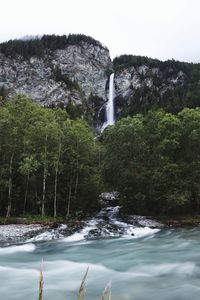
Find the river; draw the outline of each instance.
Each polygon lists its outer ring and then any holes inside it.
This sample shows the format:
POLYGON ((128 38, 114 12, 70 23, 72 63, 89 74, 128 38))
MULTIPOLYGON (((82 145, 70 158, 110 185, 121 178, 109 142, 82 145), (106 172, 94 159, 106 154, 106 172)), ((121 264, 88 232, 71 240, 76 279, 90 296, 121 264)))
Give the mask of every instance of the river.
POLYGON ((195 300, 200 299, 200 233, 198 228, 164 229, 153 229, 146 227, 139 227, 128 225, 115 219, 111 213, 109 219, 114 223, 118 222, 118 226, 125 227, 125 232, 118 237, 116 232, 111 234, 110 238, 84 239, 90 229, 94 230, 99 222, 95 219, 89 220, 83 230, 68 237, 62 237, 57 240, 42 241, 41 236, 19 244, 2 244, 0 248, 0 299, 11 300, 35 300, 38 296, 39 275, 40 261, 44 259, 44 300, 61 300, 67 299, 72 300, 77 299, 77 292, 86 269, 89 267, 85 300, 101 299, 101 294, 106 284, 110 281, 112 282, 112 300, 156 300, 186 300, 190 299, 195 300))

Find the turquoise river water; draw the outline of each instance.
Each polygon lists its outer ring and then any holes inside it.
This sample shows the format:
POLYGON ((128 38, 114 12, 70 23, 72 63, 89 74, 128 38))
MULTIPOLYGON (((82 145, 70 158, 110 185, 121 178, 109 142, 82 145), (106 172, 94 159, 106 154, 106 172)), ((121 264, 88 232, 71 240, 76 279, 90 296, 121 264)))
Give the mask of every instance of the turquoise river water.
POLYGON ((38 296, 39 275, 40 261, 44 258, 44 300, 76 299, 81 280, 88 266, 89 270, 87 282, 86 300, 101 299, 101 294, 106 284, 110 281, 112 282, 112 300, 119 300, 173 300, 200 300, 200 229, 196 228, 190 229, 181 229, 162 229, 158 231, 149 231, 147 234, 110 239, 87 240, 74 238, 66 238, 51 241, 29 242, 23 244, 0 246, 0 299, 9 300, 35 300, 38 296))

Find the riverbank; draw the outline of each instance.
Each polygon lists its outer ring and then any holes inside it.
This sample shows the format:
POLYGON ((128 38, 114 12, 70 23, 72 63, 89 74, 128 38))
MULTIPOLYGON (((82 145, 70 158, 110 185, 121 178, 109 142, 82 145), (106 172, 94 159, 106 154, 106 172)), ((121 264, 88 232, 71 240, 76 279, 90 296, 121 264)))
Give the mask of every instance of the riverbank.
POLYGON ((10 225, 17 224, 31 225, 34 224, 49 225, 58 224, 75 224, 81 221, 81 220, 86 217, 84 215, 76 216, 72 216, 68 218, 63 217, 59 217, 45 216, 43 217, 39 215, 28 215, 30 216, 16 217, 9 217, 11 218, 0 217, 0 225, 7 225, 12 224, 10 225))
POLYGON ((5 218, 0 218, 0 243, 15 243, 41 241, 71 237, 75 239, 79 237, 89 239, 102 239, 115 237, 120 237, 127 234, 132 236, 142 235, 154 230, 159 230, 164 228, 191 227, 196 227, 200 226, 200 216, 195 216, 176 217, 172 218, 166 217, 153 218, 135 215, 118 215, 119 211, 119 206, 111 207, 104 208, 97 214, 90 218, 85 216, 73 217, 66 219, 61 217, 55 218, 47 216, 43 217, 39 216, 30 216, 26 218, 8 218, 5 223, 5 218))
MULTIPOLYGON (((0 217, 0 226, 3 225, 39 225, 44 227, 47 226, 52 228, 56 227, 60 224, 65 224, 71 227, 82 227, 82 221, 87 218, 92 216, 86 215, 74 216, 69 218, 59 217, 46 216, 42 217, 38 215, 33 216, 23 217, 12 217, 8 218, 0 217)), ((125 221, 132 223, 136 219, 141 221, 144 220, 154 220, 154 222, 158 222, 158 224, 162 224, 167 227, 171 227, 194 226, 200 226, 200 215, 194 216, 173 216, 175 217, 163 216, 148 217, 137 215, 120 215, 120 218, 125 221)))
POLYGON ((128 221, 129 222, 134 223, 135 219, 140 220, 140 224, 138 225, 143 225, 152 227, 151 224, 153 220, 154 226, 159 228, 164 227, 188 227, 186 226, 192 227, 196 227, 200 226, 200 215, 192 216, 189 215, 185 216, 171 216, 173 217, 167 216, 147 216, 131 215, 127 215, 122 213, 120 216, 124 221, 128 221), (150 224, 149 225, 148 220, 150 220, 150 224))
MULTIPOLYGON (((158 232, 164 225, 152 219, 141 216, 134 215, 124 216, 123 217, 119 214, 120 206, 110 206, 103 208, 97 213, 92 216, 73 217, 67 220, 65 219, 47 217, 43 218, 39 217, 19 218, 14 219, 15 224, 8 224, 0 225, 0 242, 14 242, 32 242, 43 241, 66 238, 75 241, 84 240, 105 239, 125 237, 134 237, 134 238, 146 236, 155 232, 158 232), (29 224, 32 220, 33 224, 29 224), (2 230, 4 234, 1 234, 2 230)), ((14 220, 8 219, 7 223, 14 220)))
POLYGON ((66 237, 71 235, 79 230, 78 227, 73 227, 69 226, 66 224, 59 224, 55 223, 50 225, 51 224, 46 225, 42 224, 18 224, 0 225, 0 245, 3 244, 31 242, 46 241, 58 239, 66 237))
POLYGON ((181 216, 171 217, 161 217, 157 218, 157 220, 165 225, 165 226, 170 227, 185 227, 187 226, 192 227, 196 227, 200 226, 200 216, 198 215, 196 216, 185 216, 179 217, 181 216))
POLYGON ((0 243, 14 243, 23 242, 34 238, 38 235, 38 241, 41 240, 57 239, 66 236, 70 235, 79 230, 83 227, 83 222, 78 217, 68 218, 68 219, 60 217, 55 218, 50 216, 46 216, 42 218, 41 216, 29 216, 27 217, 13 217, 5 219, 1 217, 0 220, 0 243))

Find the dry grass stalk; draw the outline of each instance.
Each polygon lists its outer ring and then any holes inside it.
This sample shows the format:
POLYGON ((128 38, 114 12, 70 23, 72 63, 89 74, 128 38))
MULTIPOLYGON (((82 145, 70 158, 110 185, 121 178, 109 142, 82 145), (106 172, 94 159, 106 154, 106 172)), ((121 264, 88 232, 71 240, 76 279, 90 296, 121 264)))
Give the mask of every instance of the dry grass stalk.
POLYGON ((111 300, 111 280, 110 283, 109 281, 107 285, 106 285, 102 295, 102 298, 100 299, 105 300, 111 300))
POLYGON ((89 268, 90 267, 88 267, 81 283, 78 294, 78 300, 83 300, 85 295, 86 287, 86 280, 89 268))
POLYGON ((44 283, 43 276, 43 259, 41 264, 40 271, 40 275, 39 290, 39 298, 37 299, 42 300, 43 298, 43 287, 44 283))
MULTIPOLYGON (((84 300, 86 289, 86 281, 89 269, 89 267, 88 267, 85 273, 80 286, 78 294, 78 300, 84 300)), ((43 300, 43 288, 44 284, 43 271, 43 260, 42 260, 40 269, 40 273, 39 290, 39 296, 38 300, 43 300)), ((102 295, 101 300, 111 300, 111 281, 106 285, 102 295)))

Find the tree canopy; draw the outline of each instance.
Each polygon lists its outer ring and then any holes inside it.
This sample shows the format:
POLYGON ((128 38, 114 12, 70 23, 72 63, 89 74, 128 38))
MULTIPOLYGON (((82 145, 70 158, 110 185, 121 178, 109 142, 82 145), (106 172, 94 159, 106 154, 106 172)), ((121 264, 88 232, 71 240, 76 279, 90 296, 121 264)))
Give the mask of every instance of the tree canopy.
POLYGON ((92 38, 92 37, 81 34, 69 34, 68 36, 64 35, 61 36, 57 35, 43 35, 41 38, 37 37, 35 39, 25 40, 21 39, 15 40, 11 40, 4 42, 0 44, 0 51, 5 55, 10 57, 14 57, 17 55, 23 56, 24 58, 28 58, 34 56, 40 57, 49 51, 53 51, 59 49, 63 49, 70 45, 82 45, 82 43, 88 43, 97 46, 105 48, 100 42, 92 38))
POLYGON ((185 108, 176 115, 162 110, 151 111, 122 119, 113 126, 108 126, 98 139, 85 121, 79 119, 71 120, 66 112, 60 108, 50 109, 42 108, 25 97, 19 95, 0 105, 0 211, 2 216, 33 214, 60 216, 67 216, 81 211, 89 213, 98 209, 98 197, 101 192, 116 190, 120 192, 120 200, 124 210, 129 213, 152 215, 167 215, 200 214, 200 155, 198 151, 200 147, 200 108, 193 109, 185 108))
POLYGON ((98 167, 99 146, 94 141, 93 133, 84 120, 70 120, 66 112, 60 109, 46 109, 32 103, 31 100, 23 96, 17 96, 9 101, 0 108, 0 206, 1 213, 10 216, 10 214, 19 215, 23 213, 64 215, 77 211, 92 210, 96 208, 100 185, 100 181, 98 167))
POLYGON ((145 115, 137 115, 132 118, 130 117, 118 121, 115 126, 107 128, 103 135, 103 143, 105 147, 105 155, 104 160, 103 175, 107 184, 121 193, 121 199, 124 209, 133 213, 161 215, 171 214, 200 213, 200 157, 197 149, 200 147, 200 109, 190 109, 186 108, 177 115, 160 111, 149 112, 145 115))

